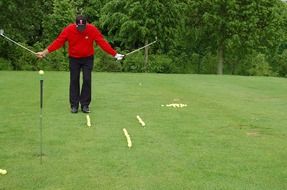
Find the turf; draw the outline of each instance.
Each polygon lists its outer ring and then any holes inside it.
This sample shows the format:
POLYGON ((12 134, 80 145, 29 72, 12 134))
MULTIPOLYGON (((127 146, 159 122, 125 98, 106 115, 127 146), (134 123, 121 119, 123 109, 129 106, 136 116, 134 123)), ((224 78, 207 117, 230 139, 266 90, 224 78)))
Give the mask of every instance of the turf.
POLYGON ((93 100, 91 106, 91 128, 86 127, 86 115, 82 113, 71 114, 69 108, 69 72, 46 72, 44 84, 43 139, 43 149, 44 153, 42 166, 39 157, 39 77, 37 72, 2 72, 0 74, 0 168, 8 171, 7 175, 0 175, 0 190, 88 190, 92 189, 103 190, 178 190, 183 189, 206 190, 287 190, 287 145, 286 141, 287 131, 287 119, 286 115, 287 105, 287 86, 286 79, 280 78, 201 75, 134 74, 128 73, 93 73, 93 100), (129 150, 122 128, 128 129, 133 145, 129 150), (183 108, 177 108, 162 106, 171 103, 182 103, 188 106, 183 108), (146 124, 145 128, 141 127, 135 116, 139 114, 146 124))

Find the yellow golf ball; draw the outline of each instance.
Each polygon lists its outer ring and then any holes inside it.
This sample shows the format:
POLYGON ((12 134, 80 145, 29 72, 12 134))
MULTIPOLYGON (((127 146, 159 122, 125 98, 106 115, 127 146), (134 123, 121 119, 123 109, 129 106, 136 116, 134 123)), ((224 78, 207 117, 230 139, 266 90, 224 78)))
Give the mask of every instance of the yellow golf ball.
POLYGON ((0 169, 0 174, 4 175, 7 174, 7 170, 0 169))
POLYGON ((39 70, 39 75, 44 75, 44 71, 43 70, 39 70))

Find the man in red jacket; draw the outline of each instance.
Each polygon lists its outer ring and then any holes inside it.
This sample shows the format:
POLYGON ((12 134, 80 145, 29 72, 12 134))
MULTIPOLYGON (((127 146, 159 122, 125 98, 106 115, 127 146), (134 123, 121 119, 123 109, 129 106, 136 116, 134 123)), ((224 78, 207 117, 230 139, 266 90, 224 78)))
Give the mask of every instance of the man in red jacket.
POLYGON ((81 104, 81 110, 85 113, 90 113, 89 105, 91 101, 91 73, 93 68, 94 52, 94 41, 103 50, 107 53, 114 57, 118 60, 123 60, 124 55, 117 53, 103 37, 103 36, 100 32, 94 25, 87 23, 87 20, 84 16, 80 15, 76 17, 76 23, 71 24, 64 28, 58 37, 44 50, 35 54, 39 58, 44 58, 48 54, 62 47, 67 40, 69 47, 68 47, 70 70, 70 95, 71 113, 78 113, 79 104, 81 104), (80 73, 82 69, 83 75, 83 81, 81 91, 80 90, 80 73))

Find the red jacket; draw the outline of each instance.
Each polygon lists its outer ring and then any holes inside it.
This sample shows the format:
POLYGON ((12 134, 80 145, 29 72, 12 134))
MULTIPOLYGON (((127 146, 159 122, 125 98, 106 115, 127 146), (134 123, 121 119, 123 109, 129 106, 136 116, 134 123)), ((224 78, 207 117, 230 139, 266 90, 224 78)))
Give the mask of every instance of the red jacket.
POLYGON ((87 57, 93 55, 94 55, 94 41, 98 45, 107 53, 113 56, 117 53, 103 37, 103 36, 100 32, 95 26, 91 24, 87 24, 86 28, 83 32, 79 32, 76 27, 76 24, 70 24, 62 30, 61 34, 48 46, 48 52, 52 52, 62 47, 67 40, 69 46, 68 50, 69 56, 77 58, 87 57))

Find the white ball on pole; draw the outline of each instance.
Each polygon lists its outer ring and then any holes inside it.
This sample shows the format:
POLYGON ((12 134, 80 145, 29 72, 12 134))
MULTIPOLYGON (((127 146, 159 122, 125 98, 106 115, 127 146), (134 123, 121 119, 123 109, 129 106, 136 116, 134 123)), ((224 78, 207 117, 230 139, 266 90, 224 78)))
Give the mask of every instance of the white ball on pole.
POLYGON ((43 70, 39 70, 39 75, 44 75, 44 71, 43 70))

